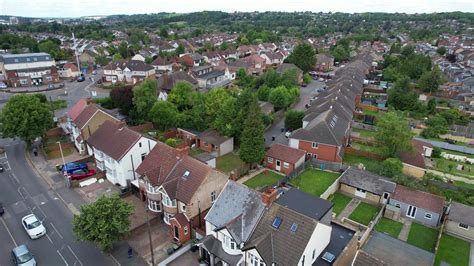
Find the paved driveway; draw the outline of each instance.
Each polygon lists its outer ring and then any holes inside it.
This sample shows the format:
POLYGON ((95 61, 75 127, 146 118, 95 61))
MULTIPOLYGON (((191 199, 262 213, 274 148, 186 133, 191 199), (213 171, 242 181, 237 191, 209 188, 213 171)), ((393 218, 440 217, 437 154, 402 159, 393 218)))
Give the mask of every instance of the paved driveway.
POLYGON ((411 245, 382 233, 376 232, 374 231, 367 242, 362 249, 377 258, 385 262, 389 265, 398 266, 414 265, 421 266, 430 266, 433 264, 435 256, 434 254, 411 245))

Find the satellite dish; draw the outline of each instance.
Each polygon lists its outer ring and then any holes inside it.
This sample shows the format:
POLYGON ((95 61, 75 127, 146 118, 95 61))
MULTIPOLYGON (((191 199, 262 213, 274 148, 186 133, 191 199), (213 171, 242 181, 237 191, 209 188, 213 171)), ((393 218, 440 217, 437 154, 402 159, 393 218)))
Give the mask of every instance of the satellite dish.
POLYGON ((464 106, 460 105, 459 107, 458 105, 458 108, 461 112, 464 108, 464 106))

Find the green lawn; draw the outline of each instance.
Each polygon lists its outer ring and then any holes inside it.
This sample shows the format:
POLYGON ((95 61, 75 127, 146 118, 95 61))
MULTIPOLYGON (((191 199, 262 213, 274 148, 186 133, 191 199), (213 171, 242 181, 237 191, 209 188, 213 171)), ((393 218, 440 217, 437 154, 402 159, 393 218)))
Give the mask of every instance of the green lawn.
POLYGON ((356 132, 359 133, 359 136, 365 138, 367 138, 374 137, 376 133, 375 131, 372 131, 364 129, 353 128, 352 131, 352 132, 356 132))
POLYGON ((363 114, 365 115, 374 116, 378 116, 379 114, 379 112, 367 110, 363 110, 363 114))
POLYGON ((334 181, 341 175, 338 173, 328 172, 315 169, 307 169, 299 175, 291 180, 289 183, 297 187, 301 190, 319 197, 323 193, 327 190, 328 187, 334 183, 334 181))
POLYGON ((67 103, 66 100, 53 100, 55 101, 48 102, 49 106, 52 106, 53 110, 57 110, 62 109, 67 107, 67 103))
POLYGON ((462 181, 454 181, 454 184, 457 186, 462 187, 469 188, 474 190, 474 184, 467 183, 462 181))
POLYGON ((369 144, 358 142, 353 142, 352 145, 352 147, 359 150, 366 151, 381 155, 383 154, 383 150, 381 146, 377 145, 369 144))
POLYGON ((442 158, 434 158, 433 161, 433 169, 443 172, 455 175, 464 176, 468 178, 474 178, 474 166, 467 163, 462 163, 449 160, 442 158), (457 170, 457 167, 459 164, 464 165, 464 170, 457 170))
POLYGON ((468 266, 469 262, 470 247, 470 243, 464 240, 459 239, 449 235, 443 234, 441 238, 439 247, 436 255, 435 264, 436 266, 440 265, 441 261, 444 261, 448 263, 453 266, 468 266))
POLYGON ((191 148, 189 151, 189 155, 194 157, 194 156, 198 155, 202 153, 204 153, 204 151, 198 148, 191 148))
POLYGON ((380 231, 378 232, 386 233, 391 236, 397 239, 402 229, 403 225, 402 223, 388 219, 384 217, 382 217, 379 221, 377 225, 375 226, 375 230, 380 231))
POLYGON ((355 155, 349 154, 345 154, 343 158, 343 163, 356 166, 360 163, 361 163, 365 166, 372 164, 376 164, 381 162, 362 156, 355 155))
POLYGON ((266 171, 268 172, 263 172, 248 180, 243 184, 247 185, 249 187, 256 189, 256 188, 260 188, 276 184, 279 180, 280 180, 285 176, 276 173, 272 171, 266 171))
POLYGON ((361 224, 368 225, 370 221, 372 221, 376 216, 380 210, 380 207, 375 206, 364 202, 361 202, 356 208, 349 216, 348 218, 361 224))
POLYGON ((333 212, 335 212, 337 217, 340 214, 349 203, 352 199, 351 197, 338 193, 336 193, 332 195, 330 200, 333 204, 334 202, 333 212))
POLYGON ((236 155, 232 153, 230 153, 223 156, 217 158, 217 169, 228 173, 244 164, 244 162, 236 155))
POLYGON ((435 246, 438 234, 438 230, 413 222, 409 233, 407 242, 413 245, 431 252, 433 251, 435 246))

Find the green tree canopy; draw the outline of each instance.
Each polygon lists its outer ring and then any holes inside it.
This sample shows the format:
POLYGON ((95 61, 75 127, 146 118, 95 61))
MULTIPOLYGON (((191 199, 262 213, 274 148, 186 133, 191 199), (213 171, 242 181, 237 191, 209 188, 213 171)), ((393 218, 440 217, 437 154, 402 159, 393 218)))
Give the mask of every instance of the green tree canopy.
POLYGON ((297 65, 302 71, 307 72, 313 69, 316 62, 316 55, 315 51, 311 45, 307 43, 301 43, 297 45, 287 59, 288 62, 297 65))
POLYGON ((175 105, 167 101, 156 101, 152 108, 150 112, 150 118, 153 123, 158 124, 161 129, 166 130, 177 125, 178 119, 178 111, 175 105))
POLYGON ((138 85, 133 88, 133 101, 135 112, 137 119, 144 121, 149 121, 149 113, 151 109, 157 100, 157 85, 156 80, 147 79, 138 85))
POLYGON ((217 89, 212 89, 206 96, 205 107, 208 124, 212 124, 215 120, 219 112, 223 110, 224 103, 226 102, 228 98, 232 97, 225 89, 221 88, 215 88, 217 89))
POLYGON ((410 81, 407 77, 403 77, 396 82, 393 88, 388 90, 388 105, 398 110, 403 110, 401 111, 410 110, 414 110, 418 102, 418 96, 410 87, 410 81))
POLYGON ((287 107, 291 104, 292 98, 287 88, 283 86, 279 86, 279 87, 272 89, 269 94, 268 98, 269 102, 273 104, 276 109, 283 109, 287 107))
POLYGON ((378 120, 376 124, 378 129, 376 133, 375 138, 381 145, 386 156, 393 157, 398 156, 400 151, 411 151, 412 147, 411 144, 412 135, 409 129, 408 122, 402 117, 398 115, 394 112, 387 112, 378 120))
POLYGON ((434 66, 432 70, 430 71, 424 72, 419 79, 417 83, 418 86, 425 92, 436 92, 441 84, 443 83, 443 79, 442 74, 438 66, 434 66))
POLYGON ((245 120, 243 132, 242 133, 239 154, 240 159, 247 163, 257 163, 261 162, 264 157, 265 153, 264 128, 264 124, 262 119, 262 115, 256 97, 252 97, 252 100, 249 106, 249 111, 247 119, 245 120))
POLYGON ((73 231, 77 238, 84 241, 91 241, 96 242, 102 251, 110 251, 112 248, 113 242, 120 240, 129 232, 130 224, 129 216, 133 213, 134 208, 132 204, 126 202, 121 200, 117 193, 109 197, 103 196, 93 203, 82 205, 81 210, 79 215, 75 215, 72 221, 73 231))
POLYGON ((42 103, 38 97, 34 95, 16 95, 12 96, 6 104, 1 112, 0 119, 0 128, 3 137, 18 137, 25 141, 29 146, 36 137, 43 136, 50 127, 52 126, 53 122, 52 114, 47 103, 42 103))
POLYGON ((195 96, 195 93, 193 89, 191 84, 186 81, 179 81, 173 88, 170 93, 168 97, 168 101, 176 105, 177 109, 181 111, 186 110, 192 108, 193 104, 193 100, 195 96))
POLYGON ((446 47, 442 46, 440 47, 438 47, 436 51, 438 54, 442 56, 446 54, 447 50, 446 47))
POLYGON ((298 129, 302 127, 302 119, 303 119, 305 115, 304 111, 292 110, 290 110, 286 112, 285 117, 285 128, 289 129, 294 130, 298 129))
POLYGON ((217 114, 216 119, 212 122, 212 127, 222 134, 226 136, 234 136, 236 132, 235 124, 235 120, 237 116, 236 103, 237 105, 237 99, 233 97, 227 97, 223 103, 221 111, 217 114))

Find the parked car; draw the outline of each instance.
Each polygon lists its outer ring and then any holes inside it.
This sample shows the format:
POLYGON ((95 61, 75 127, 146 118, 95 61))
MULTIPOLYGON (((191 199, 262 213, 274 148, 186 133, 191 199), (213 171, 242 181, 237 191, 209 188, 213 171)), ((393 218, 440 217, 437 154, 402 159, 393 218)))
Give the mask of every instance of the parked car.
POLYGON ((286 133, 285 131, 285 137, 288 138, 291 136, 292 132, 291 131, 287 131, 286 133))
POLYGON ((2 164, 0 164, 0 173, 3 172, 4 172, 4 168, 2 164))
POLYGON ((13 249, 11 254, 14 265, 29 266, 36 266, 36 262, 34 257, 32 253, 31 253, 26 245, 23 244, 13 249))
POLYGON ((88 167, 86 163, 80 163, 73 162, 62 165, 59 168, 60 171, 66 171, 67 173, 71 173, 77 170, 83 170, 87 171, 88 169, 88 167))
POLYGON ((3 215, 4 214, 4 210, 3 203, 0 202, 0 215, 3 215))
POLYGON ((41 222, 33 213, 22 218, 22 224, 24 228, 28 234, 31 239, 36 239, 46 234, 46 229, 41 222))
POLYGON ((90 169, 92 170, 87 170, 81 169, 79 170, 73 171, 72 173, 68 175, 68 178, 71 180, 81 180, 94 175, 97 173, 96 170, 90 169))
POLYGON ((0 82, 0 89, 5 89, 9 87, 3 82, 0 82))
POLYGON ((78 76, 77 80, 78 82, 82 82, 85 81, 85 78, 83 74, 79 75, 81 76, 78 76))
POLYGON ((446 142, 450 144, 456 144, 456 141, 453 139, 446 139, 446 142))
POLYGON ((93 73, 91 74, 96 75, 97 73, 97 71, 95 70, 91 72, 93 73))

